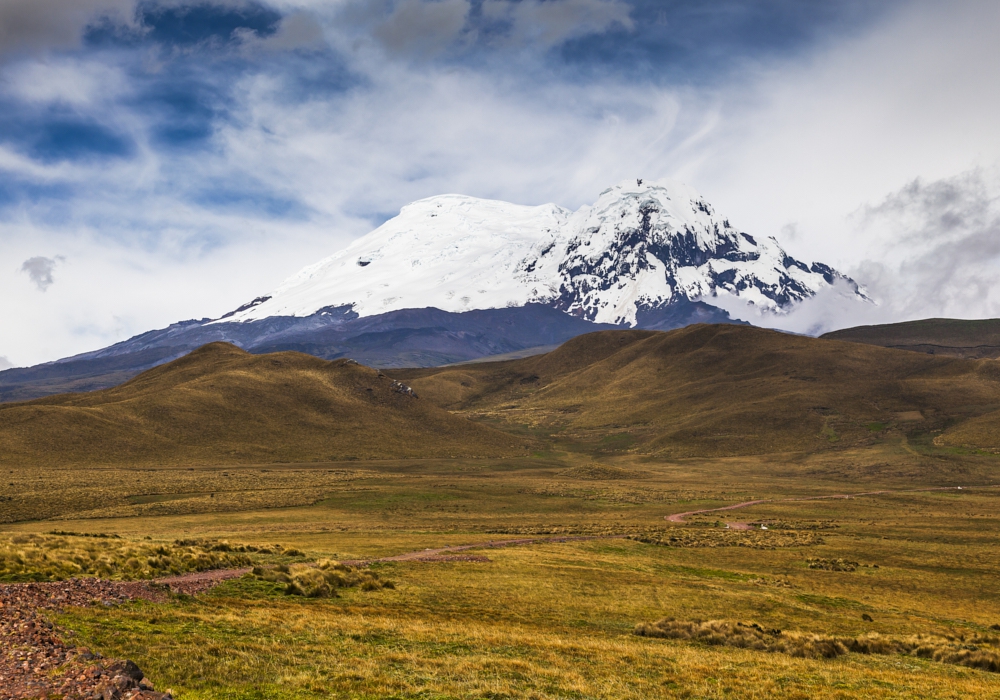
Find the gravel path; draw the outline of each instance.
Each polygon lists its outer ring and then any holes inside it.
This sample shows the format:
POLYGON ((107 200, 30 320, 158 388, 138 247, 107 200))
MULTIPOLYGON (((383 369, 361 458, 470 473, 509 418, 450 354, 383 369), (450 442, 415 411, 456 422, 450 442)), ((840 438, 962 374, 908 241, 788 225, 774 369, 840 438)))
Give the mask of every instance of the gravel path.
POLYGON ((66 642, 60 630, 44 619, 41 612, 70 606, 103 605, 109 606, 135 599, 164 600, 168 598, 164 589, 148 582, 115 582, 97 579, 74 579, 61 582, 0 585, 0 699, 7 700, 53 696, 76 699, 101 698, 105 700, 169 700, 169 693, 157 693, 138 667, 130 661, 107 659, 66 642))

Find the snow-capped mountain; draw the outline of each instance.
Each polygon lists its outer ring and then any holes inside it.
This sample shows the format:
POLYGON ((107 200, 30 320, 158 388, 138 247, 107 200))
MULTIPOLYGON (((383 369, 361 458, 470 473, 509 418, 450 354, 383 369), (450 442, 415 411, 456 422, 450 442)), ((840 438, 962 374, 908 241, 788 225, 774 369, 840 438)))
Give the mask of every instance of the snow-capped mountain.
POLYGON ((603 191, 596 203, 573 212, 555 205, 524 206, 457 195, 436 196, 405 206, 399 215, 336 254, 302 270, 269 295, 258 298, 219 319, 183 321, 89 353, 32 368, 0 371, 0 401, 112 386, 148 368, 176 358, 210 341, 227 341, 253 352, 295 350, 330 359, 346 356, 377 367, 430 366, 513 352, 534 353, 590 331, 627 326, 666 330, 698 322, 733 323, 722 307, 737 299, 778 314, 838 281, 860 299, 867 299, 855 283, 822 263, 805 264, 788 256, 774 239, 753 237, 732 227, 691 187, 665 180, 650 182, 633 179, 603 191))
POLYGON ((712 297, 726 293, 766 310, 779 313, 840 279, 852 285, 859 298, 865 295, 852 281, 822 263, 807 265, 788 256, 774 238, 755 238, 730 226, 695 189, 678 182, 629 180, 603 191, 596 203, 573 212, 555 205, 524 206, 457 195, 436 196, 409 204, 396 217, 332 256, 302 270, 273 291, 217 321, 228 323, 257 321, 274 317, 308 317, 328 307, 350 307, 360 318, 398 310, 430 307, 452 312, 545 304, 593 322, 636 326, 640 312, 698 300, 711 304, 712 297))

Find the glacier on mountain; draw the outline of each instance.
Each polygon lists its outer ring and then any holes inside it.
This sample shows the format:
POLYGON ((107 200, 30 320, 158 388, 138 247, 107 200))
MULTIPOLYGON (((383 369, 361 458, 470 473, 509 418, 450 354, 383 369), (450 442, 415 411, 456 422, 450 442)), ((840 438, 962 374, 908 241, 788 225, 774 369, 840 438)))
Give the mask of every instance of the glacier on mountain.
POLYGON ((432 197, 404 206, 399 215, 337 253, 300 271, 271 292, 216 321, 229 323, 256 321, 274 317, 307 317, 329 308, 350 307, 360 318, 403 309, 434 308, 454 312, 545 304, 591 322, 634 326, 643 310, 663 309, 680 302, 710 301, 718 295, 730 295, 765 311, 781 313, 823 289, 845 281, 858 299, 868 299, 855 282, 822 263, 805 264, 788 256, 774 238, 755 238, 734 228, 692 187, 669 180, 628 180, 603 191, 596 203, 573 212, 553 204, 525 206, 452 194, 432 197))

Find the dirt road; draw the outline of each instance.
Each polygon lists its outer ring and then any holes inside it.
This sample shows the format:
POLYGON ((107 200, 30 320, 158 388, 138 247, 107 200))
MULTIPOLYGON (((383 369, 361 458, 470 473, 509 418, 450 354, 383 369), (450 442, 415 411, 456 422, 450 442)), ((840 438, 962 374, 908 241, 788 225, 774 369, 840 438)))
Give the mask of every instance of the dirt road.
MULTIPOLYGON (((778 499, 765 499, 753 500, 722 507, 684 512, 664 516, 668 522, 683 523, 685 518, 695 515, 733 510, 766 503, 798 502, 837 499, 847 499, 868 496, 902 493, 910 493, 955 490, 963 490, 961 486, 954 487, 933 487, 918 489, 896 490, 881 490, 848 494, 837 494, 808 497, 802 497, 778 499)), ((744 522, 726 522, 728 529, 747 530, 752 528, 751 524, 744 522)))

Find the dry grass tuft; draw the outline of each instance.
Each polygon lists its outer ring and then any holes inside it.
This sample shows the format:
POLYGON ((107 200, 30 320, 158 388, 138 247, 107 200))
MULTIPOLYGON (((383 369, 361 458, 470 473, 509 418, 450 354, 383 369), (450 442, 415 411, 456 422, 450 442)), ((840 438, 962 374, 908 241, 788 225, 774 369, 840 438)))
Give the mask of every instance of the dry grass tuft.
POLYGON ((395 588, 395 584, 389 580, 381 579, 377 573, 368 569, 362 570, 330 560, 322 560, 314 564, 304 564, 280 565, 272 567, 254 567, 250 575, 255 579, 285 584, 285 594, 316 598, 324 598, 337 597, 339 588, 359 588, 364 591, 374 591, 395 588))
POLYGON ((248 566, 251 561, 246 554, 233 550, 224 543, 209 544, 204 542, 180 541, 168 545, 124 540, 113 536, 48 535, 27 534, 0 538, 0 581, 54 581, 83 576, 92 576, 115 579, 148 579, 197 571, 248 566))
POLYGON ((707 644, 786 654, 801 658, 832 658, 851 653, 875 655, 907 655, 994 672, 1000 672, 1000 637, 980 635, 955 635, 951 636, 919 635, 897 638, 871 633, 852 638, 765 628, 758 624, 718 620, 700 621, 665 618, 653 623, 639 623, 633 632, 639 636, 698 641, 707 644))

